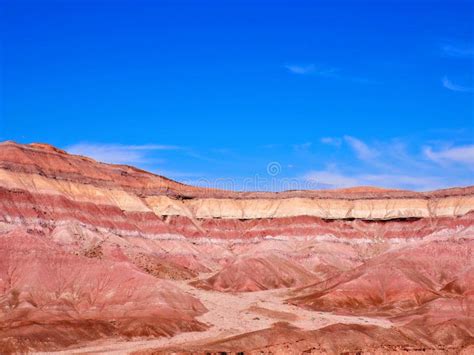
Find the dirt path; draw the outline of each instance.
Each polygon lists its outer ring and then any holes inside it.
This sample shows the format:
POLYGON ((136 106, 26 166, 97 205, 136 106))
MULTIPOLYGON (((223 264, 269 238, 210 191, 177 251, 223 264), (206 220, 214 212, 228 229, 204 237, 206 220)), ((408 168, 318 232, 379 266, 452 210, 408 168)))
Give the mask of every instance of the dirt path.
POLYGON ((126 341, 112 339, 90 343, 86 346, 79 348, 57 352, 53 354, 96 354, 100 353, 115 354, 127 354, 134 351, 156 348, 183 345, 197 345, 231 336, 268 328, 274 323, 280 321, 286 321, 299 328, 307 330, 314 330, 334 323, 357 324, 372 324, 384 327, 390 327, 392 323, 384 319, 364 317, 340 316, 331 313, 311 311, 283 303, 288 289, 283 289, 231 294, 197 289, 189 285, 188 281, 175 281, 179 287, 200 300, 209 311, 196 319, 211 326, 207 331, 181 333, 173 337, 148 340, 126 341))

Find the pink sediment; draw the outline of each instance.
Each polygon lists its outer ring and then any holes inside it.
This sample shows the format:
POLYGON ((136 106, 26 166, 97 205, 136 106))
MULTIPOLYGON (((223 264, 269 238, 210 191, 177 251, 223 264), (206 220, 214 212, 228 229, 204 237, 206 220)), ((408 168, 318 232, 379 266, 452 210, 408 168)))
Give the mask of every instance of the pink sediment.
MULTIPOLYGON (((231 298, 234 292, 264 292, 281 287, 279 315, 298 306, 304 313, 330 312, 350 317, 378 317, 394 324, 392 331, 381 331, 374 319, 373 328, 351 328, 372 337, 369 350, 382 349, 377 333, 395 348, 402 345, 396 332, 414 333, 424 327, 438 327, 434 308, 445 310, 437 335, 423 334, 424 340, 410 339, 406 345, 416 348, 428 343, 437 350, 469 348, 469 332, 458 330, 451 344, 438 334, 449 331, 452 323, 464 329, 466 319, 472 319, 473 300, 472 279, 473 261, 474 187, 455 188, 423 193, 367 187, 323 191, 237 192, 188 186, 129 166, 99 163, 87 157, 75 156, 45 144, 22 145, 6 141, 0 145, 0 349, 4 352, 62 349, 96 339, 177 336, 189 331, 216 334, 217 321, 209 317, 206 325, 199 320, 208 310, 198 297, 219 297, 212 292, 227 292, 231 298), (183 289, 184 279, 194 279, 183 289), (454 299, 464 306, 453 307, 454 299)), ((185 343, 172 351, 272 349, 282 351, 268 334, 299 337, 309 346, 317 330, 336 349, 343 350, 341 343, 322 328, 313 328, 306 322, 304 331, 282 324, 263 330, 249 322, 244 328, 230 327, 212 341, 203 341, 197 348, 185 343)), ((241 312, 260 312, 258 317, 272 317, 273 312, 254 306, 241 312)), ((344 334, 349 330, 335 324, 331 330, 344 334)), ((316 352, 330 345, 314 342, 316 352)), ((297 324, 303 324, 303 320, 289 317, 297 324)))

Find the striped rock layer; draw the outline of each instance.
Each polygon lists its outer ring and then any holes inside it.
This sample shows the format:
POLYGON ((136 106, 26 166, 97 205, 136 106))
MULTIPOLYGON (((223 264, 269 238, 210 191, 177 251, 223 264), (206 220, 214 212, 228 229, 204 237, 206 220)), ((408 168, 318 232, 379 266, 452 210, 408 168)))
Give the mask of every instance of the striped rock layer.
MULTIPOLYGON (((20 144, 5 142, 0 144, 0 352, 62 349, 96 339, 173 336, 185 332, 215 332, 221 320, 209 321, 213 312, 201 296, 217 297, 212 293, 266 291, 281 288, 289 291, 280 295, 282 307, 300 307, 305 312, 288 317, 295 323, 265 328, 257 322, 236 321, 223 331, 220 341, 167 349, 178 352, 262 350, 283 351, 273 340, 292 334, 298 343, 308 345, 315 353, 365 350, 340 344, 341 337, 327 335, 327 342, 313 343, 313 334, 360 332, 370 336, 370 352, 382 349, 378 334, 393 350, 405 345, 420 350, 427 346, 438 351, 459 351, 472 345, 473 334, 468 331, 473 320, 474 300, 473 277, 474 187, 453 188, 429 192, 416 192, 365 187, 324 191, 239 192, 193 187, 129 166, 100 163, 87 157, 72 155, 46 144, 20 144), (376 321, 368 329, 326 322, 329 330, 302 318, 308 312, 344 315, 348 317, 375 317, 376 321), (392 330, 379 329, 379 317, 393 325, 392 330), (190 294, 182 288, 183 282, 199 291, 190 294), (420 334, 420 328, 427 332, 422 340, 405 334, 420 334), (452 323, 457 329, 452 338, 442 335, 452 331, 452 323), (296 328, 306 323, 303 334, 296 328)), ((258 312, 258 320, 270 325, 278 313, 254 307, 241 314, 258 312)))
POLYGON ((139 233, 143 235, 173 234, 188 237, 237 238, 275 236, 307 236, 319 234, 337 234, 337 229, 345 236, 350 236, 351 225, 365 229, 374 237, 408 237, 398 225, 402 221, 418 227, 416 221, 423 220, 423 225, 430 225, 432 229, 441 228, 456 220, 463 224, 462 218, 474 210, 474 187, 449 189, 425 193, 367 188, 326 191, 294 191, 278 193, 242 193, 192 187, 128 166, 102 164, 86 157, 70 155, 51 146, 38 144, 23 145, 7 142, 0 145, 0 217, 4 222, 21 224, 42 223, 53 225, 63 222, 75 221, 89 226, 106 228, 119 233, 139 233), (389 228, 372 228, 382 224, 389 228), (377 234, 383 229, 387 230, 381 235, 377 234))

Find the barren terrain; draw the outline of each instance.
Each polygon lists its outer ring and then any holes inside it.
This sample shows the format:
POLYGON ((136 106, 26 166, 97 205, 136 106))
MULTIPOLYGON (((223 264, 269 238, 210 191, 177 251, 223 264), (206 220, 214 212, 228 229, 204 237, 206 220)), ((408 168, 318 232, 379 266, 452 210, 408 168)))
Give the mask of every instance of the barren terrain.
POLYGON ((5 353, 194 353, 221 352, 319 354, 348 353, 471 353, 474 349, 474 187, 455 188, 423 193, 365 187, 338 190, 241 193, 192 187, 129 166, 104 164, 85 157, 71 155, 46 144, 21 145, 11 142, 0 143, 0 352, 5 353))

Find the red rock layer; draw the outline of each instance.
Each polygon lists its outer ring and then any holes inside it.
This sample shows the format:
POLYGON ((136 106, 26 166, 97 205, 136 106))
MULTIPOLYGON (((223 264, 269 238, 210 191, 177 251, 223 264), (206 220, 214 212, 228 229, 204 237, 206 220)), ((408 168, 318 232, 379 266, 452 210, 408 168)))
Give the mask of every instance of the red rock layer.
POLYGON ((170 228, 164 223, 160 217, 151 212, 127 212, 114 205, 96 204, 89 202, 81 202, 72 200, 60 195, 42 194, 24 190, 10 190, 0 187, 0 221, 9 222, 25 226, 39 223, 53 227, 61 222, 79 222, 92 227, 101 227, 120 232, 146 233, 155 234, 170 233, 170 228))
POLYGON ((158 216, 152 212, 126 212, 116 206, 72 201, 63 196, 49 195, 40 194, 22 190, 13 191, 0 187, 0 221, 8 222, 13 221, 18 224, 26 225, 40 222, 52 226, 62 221, 76 221, 90 226, 106 228, 120 232, 151 234, 171 233, 188 237, 204 237, 234 239, 241 238, 251 238, 271 236, 283 236, 332 235, 348 238, 405 238, 422 237, 440 230, 449 228, 464 227, 473 224, 474 213, 470 213, 464 216, 451 218, 445 217, 435 217, 428 220, 423 219, 393 220, 388 221, 340 220, 326 220, 321 218, 306 216, 282 218, 245 220, 231 219, 209 219, 196 221, 187 217, 175 216, 165 218, 158 216))
POLYGON ((472 223, 474 207, 474 187, 462 188, 425 193, 367 188, 347 189, 331 191, 296 191, 280 193, 240 193, 196 188, 178 183, 131 167, 98 163, 88 158, 70 155, 51 146, 38 144, 22 145, 7 142, 0 144, 0 220, 25 225, 41 223, 53 227, 59 223, 74 221, 93 227, 107 228, 117 233, 150 235, 173 234, 188 237, 205 237, 229 239, 274 236, 299 236, 332 235, 347 238, 404 238, 421 237, 448 228, 462 227, 472 223), (355 218, 347 217, 354 208, 359 209, 355 216, 368 216, 355 218), (234 210, 229 217, 221 218, 220 214, 226 215, 226 207, 234 210), (279 198, 286 207, 278 210, 279 198), (261 214, 265 207, 275 211, 261 214), (236 218, 240 209, 245 218, 236 218), (348 201, 359 201, 351 207, 348 201), (168 196, 163 200, 158 196, 168 196), (260 215, 270 215, 261 219, 260 215))
POLYGON ((356 325, 336 324, 312 331, 303 331, 284 322, 277 323, 270 328, 210 342, 199 346, 179 347, 171 347, 166 349, 139 351, 132 353, 136 355, 151 355, 167 353, 182 355, 191 353, 199 355, 224 353, 229 354, 298 354, 418 354, 436 355, 441 354, 471 354, 474 349, 474 343, 471 330, 474 326, 474 321, 470 319, 464 319, 460 322, 455 323, 448 321, 423 327, 416 324, 411 324, 387 329, 371 325, 356 325))
POLYGON ((185 280, 197 277, 190 285, 212 291, 234 293, 298 287, 284 298, 290 303, 312 311, 359 316, 387 317, 396 325, 389 329, 372 326, 334 325, 309 332, 282 324, 267 329, 209 342, 199 348, 187 347, 174 349, 180 351, 263 351, 284 352, 289 349, 313 352, 337 352, 419 350, 458 351, 472 343, 473 275, 474 187, 457 188, 424 193, 370 188, 359 188, 325 191, 293 191, 278 193, 242 193, 192 187, 128 166, 104 164, 85 157, 70 155, 51 146, 39 144, 24 145, 0 142, 0 349, 1 353, 59 349, 94 339, 142 336, 156 337, 207 329, 197 318, 206 310, 199 300, 178 288, 185 280))
POLYGON ((166 281, 161 281, 140 271, 118 254, 108 260, 99 260, 71 254, 64 251, 55 243, 41 235, 29 233, 22 229, 16 230, 0 236, 0 349, 2 353, 36 350, 49 350, 64 347, 87 339, 92 340, 109 336, 167 336, 184 331, 202 330, 207 327, 193 318, 206 311, 200 301, 186 294, 166 281))
POLYGON ((371 259, 360 266, 347 271, 325 281, 314 284, 295 291, 299 296, 292 298, 290 302, 319 311, 334 311, 351 314, 357 314, 398 315, 418 308, 435 300, 442 299, 456 299, 463 304, 466 311, 466 316, 474 317, 474 283, 469 283, 474 277, 474 259, 473 255, 474 245, 474 240, 460 238, 456 240, 433 241, 414 246, 410 246, 385 253, 371 259))
POLYGON ((270 254, 258 257, 239 258, 228 264, 220 271, 208 279, 199 281, 192 283, 194 286, 206 289, 211 289, 226 292, 243 292, 265 290, 276 288, 292 287, 309 284, 315 281, 315 275, 293 261, 270 254))
POLYGON ((412 218, 386 221, 370 220, 342 220, 326 219, 308 216, 239 220, 241 219, 206 219, 197 221, 198 225, 187 217, 175 216, 167 218, 166 222, 173 232, 189 237, 204 237, 233 239, 246 238, 254 238, 286 236, 308 236, 329 235, 351 239, 362 238, 379 239, 402 238, 422 238, 441 230, 467 227, 474 224, 474 211, 463 216, 455 217, 412 218))

